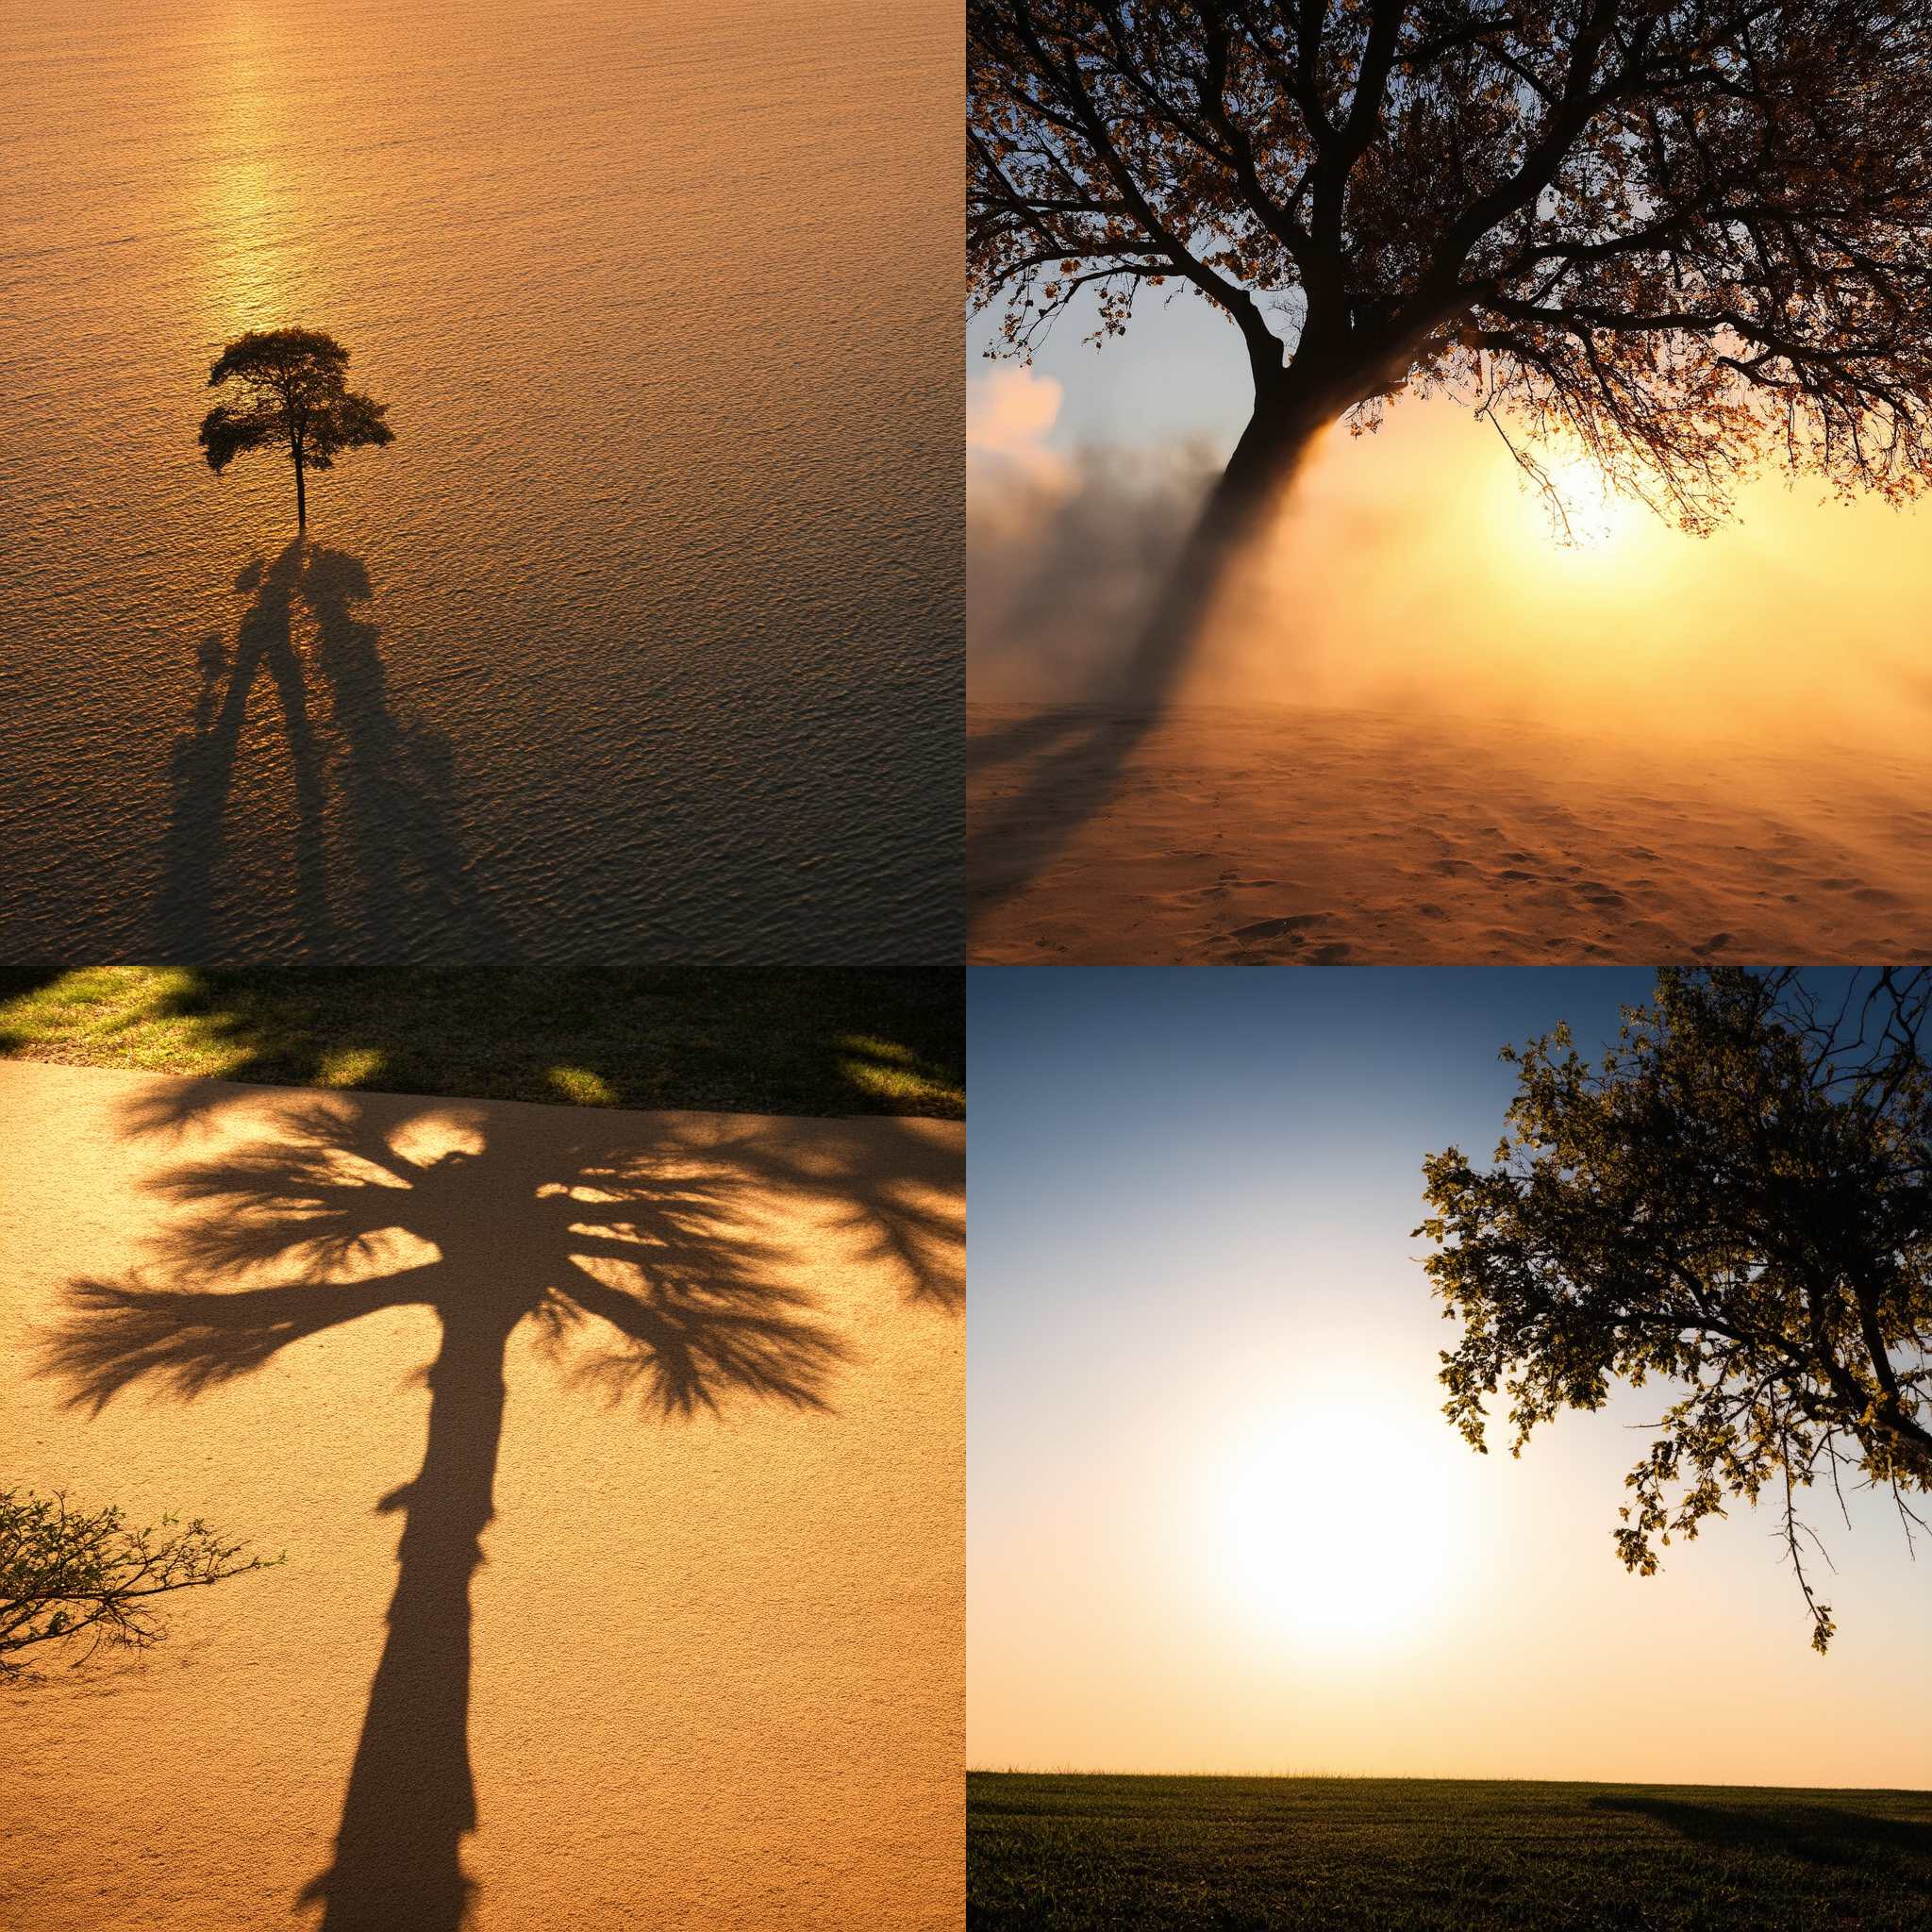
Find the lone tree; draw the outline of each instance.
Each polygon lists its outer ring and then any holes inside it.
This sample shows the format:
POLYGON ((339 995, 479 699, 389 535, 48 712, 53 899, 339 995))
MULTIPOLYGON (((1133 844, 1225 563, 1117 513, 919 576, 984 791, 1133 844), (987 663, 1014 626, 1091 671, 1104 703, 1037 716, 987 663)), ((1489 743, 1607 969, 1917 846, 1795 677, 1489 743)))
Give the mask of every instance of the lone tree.
POLYGON ((182 1590, 208 1585, 272 1565, 220 1537, 198 1518, 184 1527, 171 1516, 156 1527, 129 1528, 117 1507, 73 1510, 62 1493, 41 1497, 29 1490, 0 1491, 0 1683, 30 1674, 18 1654, 37 1644, 86 1641, 75 1663, 84 1663, 100 1644, 149 1648, 166 1634, 152 1599, 182 1590))
POLYGON ((1187 641, 1218 575, 1283 490, 1317 431, 1341 416, 1372 427, 1386 399, 1406 389, 1448 391, 1528 431, 1517 459, 1548 487, 1530 447, 1548 432, 1568 432, 1617 486, 1699 533, 1726 512, 1733 480, 1765 453, 1838 488, 1904 498, 1932 476, 1932 0, 969 0, 969 262, 974 307, 1004 307, 1003 347, 1024 358, 1069 305, 1091 291, 1102 338, 1125 331, 1142 288, 1168 288, 1212 303, 1239 332, 1254 385, 1254 409, 1141 648, 1155 660, 1187 641))
POLYGON ((329 470, 337 454, 351 447, 388 445, 394 438, 385 420, 388 407, 344 388, 349 351, 320 331, 288 328, 246 334, 228 344, 210 370, 210 388, 239 382, 244 398, 239 405, 218 404, 204 418, 198 439, 211 469, 219 475, 238 454, 263 448, 286 448, 293 464, 299 529, 306 528, 306 470, 329 470))
POLYGON ((1932 1074, 1924 1051, 1932 970, 1856 974, 1830 992, 1793 971, 1661 972, 1652 1007, 1627 1009, 1620 1044, 1594 1068, 1574 1051, 1566 1029, 1506 1053, 1521 1081, 1492 1168, 1477 1169, 1453 1147, 1424 1165, 1431 1215, 1418 1231, 1439 1245, 1424 1264, 1448 1315, 1466 1324, 1457 1349, 1442 1357, 1447 1415, 1478 1451, 1486 1449, 1484 1398, 1507 1391, 1513 1454, 1560 1408, 1599 1408, 1614 1377, 1639 1387, 1654 1376, 1682 1387, 1631 1474, 1616 1545, 1627 1568, 1650 1575, 1673 1533, 1690 1538, 1730 1499, 1780 1498, 1782 1537, 1823 1653, 1835 1626, 1807 1574, 1799 1491, 1846 1474, 1890 1492, 1909 1539, 1920 1520, 1907 1498, 1932 1491, 1932 1074))

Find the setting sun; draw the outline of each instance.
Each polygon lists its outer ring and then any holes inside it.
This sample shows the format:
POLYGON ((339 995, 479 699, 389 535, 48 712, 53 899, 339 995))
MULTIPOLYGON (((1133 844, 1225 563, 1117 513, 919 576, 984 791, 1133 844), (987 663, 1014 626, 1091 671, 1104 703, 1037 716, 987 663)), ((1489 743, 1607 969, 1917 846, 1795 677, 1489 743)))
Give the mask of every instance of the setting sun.
POLYGON ((1586 452, 1565 448, 1536 453, 1550 487, 1546 492, 1519 472, 1509 476, 1519 533, 1553 548, 1563 560, 1593 559, 1624 548, 1648 512, 1641 504, 1613 489, 1600 468, 1586 452))
POLYGON ((1424 1629, 1454 1587, 1457 1554, 1466 1513, 1462 1491, 1446 1464, 1454 1441, 1431 1418, 1426 1401, 1418 1414, 1379 1397, 1364 1401, 1299 1403, 1241 1442, 1225 1479, 1220 1524, 1223 1566, 1245 1617, 1300 1646, 1321 1646, 1324 1656, 1379 1654, 1424 1629))

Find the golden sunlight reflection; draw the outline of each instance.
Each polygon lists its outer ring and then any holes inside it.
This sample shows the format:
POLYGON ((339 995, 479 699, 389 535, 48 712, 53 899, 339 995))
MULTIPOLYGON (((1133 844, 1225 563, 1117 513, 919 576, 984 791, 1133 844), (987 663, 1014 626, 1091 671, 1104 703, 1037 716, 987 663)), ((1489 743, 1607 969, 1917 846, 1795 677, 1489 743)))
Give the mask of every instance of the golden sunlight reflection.
POLYGON ((1320 1652, 1325 1659, 1371 1660, 1424 1634, 1458 1591, 1458 1558, 1469 1538, 1467 1489, 1448 1464, 1447 1452, 1457 1446, 1424 1406, 1418 1410, 1373 1397, 1299 1405, 1245 1431, 1211 1482, 1217 1495, 1218 1567, 1244 1621, 1258 1639, 1320 1652))
POLYGON ((291 61, 271 38, 278 22, 244 8, 230 19, 226 40, 209 48, 208 92, 219 104, 219 136, 208 144, 197 194, 205 217, 200 232, 206 255, 201 289, 211 340, 224 340, 244 328, 272 326, 286 320, 291 298, 282 211, 291 201, 291 184, 286 179, 291 107, 283 79, 291 61))

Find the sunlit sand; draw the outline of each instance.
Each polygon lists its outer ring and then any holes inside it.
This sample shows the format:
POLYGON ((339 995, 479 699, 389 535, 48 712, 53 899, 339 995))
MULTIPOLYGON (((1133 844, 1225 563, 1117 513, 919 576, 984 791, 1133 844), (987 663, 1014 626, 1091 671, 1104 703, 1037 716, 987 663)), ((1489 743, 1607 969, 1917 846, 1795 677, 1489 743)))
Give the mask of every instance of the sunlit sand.
POLYGON ((918 1120, 804 1121, 326 1095, 12 1061, 2 1065, 0 1423, 9 1481, 125 1506, 136 1522, 197 1513, 287 1564, 173 1599, 165 1644, 6 1692, 0 1774, 0 1924, 54 1932, 323 1924, 486 1928, 957 1925, 962 1910, 962 1126, 918 1120))
MULTIPOLYGON (((970 782, 972 957, 985 962, 1549 962, 1616 958, 1846 960, 1932 958, 1931 758, 1719 749, 1701 757, 1624 739, 1507 731, 1391 712, 1182 707, 1137 736, 1110 782, 1118 713, 1059 714, 1068 728, 1026 758, 976 762, 970 782)), ((970 719, 975 745, 1058 714, 979 706, 970 719)))

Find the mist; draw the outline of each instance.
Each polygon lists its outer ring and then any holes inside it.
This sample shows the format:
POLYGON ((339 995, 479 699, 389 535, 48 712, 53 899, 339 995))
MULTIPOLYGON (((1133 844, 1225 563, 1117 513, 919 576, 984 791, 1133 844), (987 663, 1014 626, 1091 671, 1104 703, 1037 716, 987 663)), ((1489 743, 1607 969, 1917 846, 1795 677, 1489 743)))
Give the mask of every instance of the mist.
MULTIPOLYGON (((1817 486, 1761 477, 1740 493, 1737 521, 1707 540, 1685 537, 1639 504, 1605 494, 1585 464, 1560 466, 1559 481, 1574 536, 1568 541, 1493 428, 1451 403, 1402 401, 1372 435, 1331 429, 1302 472, 1273 533, 1227 590, 1173 699, 1179 704, 1260 704, 1491 719, 1520 729, 1694 743, 1739 743, 1813 755, 1922 746, 1932 709, 1932 673, 1923 645, 1932 581, 1926 508, 1818 500, 1817 486)), ((1060 386, 1022 368, 1004 367, 974 382, 969 408, 967 562, 969 691, 976 704, 1064 705, 1128 698, 1122 673, 1140 621, 1180 544, 1219 459, 1204 442, 1062 449, 1052 439, 1060 386)))

